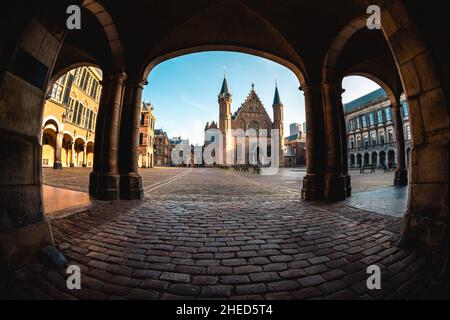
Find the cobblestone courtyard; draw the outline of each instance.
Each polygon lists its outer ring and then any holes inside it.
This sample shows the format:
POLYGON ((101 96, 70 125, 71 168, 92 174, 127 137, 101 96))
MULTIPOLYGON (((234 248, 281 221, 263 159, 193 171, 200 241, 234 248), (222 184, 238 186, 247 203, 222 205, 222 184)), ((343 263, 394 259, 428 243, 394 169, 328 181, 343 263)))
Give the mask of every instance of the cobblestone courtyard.
MULTIPOLYGON (((56 245, 71 263, 80 266, 82 273, 82 290, 69 291, 66 287, 66 270, 54 270, 37 261, 10 277, 11 283, 3 286, 9 297, 71 299, 165 299, 214 298, 237 299, 339 299, 348 298, 377 299, 418 298, 426 294, 431 275, 429 258, 415 251, 408 252, 395 247, 402 219, 361 210, 342 204, 311 203, 302 201, 292 181, 298 178, 287 173, 288 179, 236 173, 220 169, 170 169, 143 170, 143 176, 146 198, 142 201, 126 201, 111 203, 93 201, 88 208, 67 217, 52 217, 51 223, 56 245), (369 291, 366 286, 366 267, 372 264, 380 265, 382 273, 382 290, 369 291)), ((88 182, 83 175, 73 176, 71 169, 62 171, 60 182, 75 190, 80 190, 80 181, 88 182)), ((56 184, 50 181, 54 171, 44 170, 46 183, 56 184)))

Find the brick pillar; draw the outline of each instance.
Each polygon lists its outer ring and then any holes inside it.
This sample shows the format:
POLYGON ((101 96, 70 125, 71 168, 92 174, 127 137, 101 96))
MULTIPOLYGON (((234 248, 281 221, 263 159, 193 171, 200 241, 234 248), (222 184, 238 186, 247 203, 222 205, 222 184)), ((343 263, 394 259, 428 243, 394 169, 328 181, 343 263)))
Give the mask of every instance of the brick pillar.
POLYGON ((325 198, 330 201, 340 201, 345 199, 347 195, 346 184, 346 177, 344 173, 342 136, 341 124, 341 120, 338 101, 342 92, 335 83, 324 83, 322 86, 323 93, 325 130, 327 152, 326 157, 327 171, 325 179, 325 198))
POLYGON ((61 155, 62 149, 63 132, 58 132, 56 136, 56 141, 55 156, 55 160, 53 165, 53 169, 62 169, 61 155))
POLYGON ((142 94, 144 86, 148 82, 144 79, 131 78, 127 84, 126 102, 124 103, 123 114, 121 125, 120 156, 120 195, 122 199, 143 199, 143 194, 142 179, 138 172, 139 151, 140 120, 142 101, 142 94))
POLYGON ((400 110, 400 103, 396 100, 392 105, 393 116, 395 131, 395 135, 397 150, 397 167, 395 172, 394 185, 397 186, 406 186, 408 183, 408 176, 406 167, 405 152, 405 143, 404 138, 403 123, 400 110))
POLYGON ((320 85, 313 85, 309 84, 301 87, 305 97, 305 108, 307 128, 306 133, 306 153, 307 173, 303 180, 302 197, 305 200, 322 200, 324 197, 324 184, 325 166, 324 161, 325 157, 324 150, 324 134, 322 102, 320 85))
POLYGON ((120 197, 120 178, 118 168, 118 156, 119 126, 121 109, 122 105, 124 85, 126 73, 118 73, 111 76, 104 76, 102 95, 96 127, 96 133, 101 135, 100 139, 96 140, 94 146, 96 146, 94 164, 94 169, 90 176, 90 195, 101 200, 118 200, 120 197))

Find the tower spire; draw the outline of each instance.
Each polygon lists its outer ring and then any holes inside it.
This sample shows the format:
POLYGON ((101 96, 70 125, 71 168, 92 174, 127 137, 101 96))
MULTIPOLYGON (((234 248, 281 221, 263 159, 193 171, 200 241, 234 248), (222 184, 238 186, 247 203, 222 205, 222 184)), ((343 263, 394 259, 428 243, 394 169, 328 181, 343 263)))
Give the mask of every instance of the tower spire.
POLYGON ((220 93, 221 96, 228 95, 229 95, 228 85, 227 82, 226 73, 226 69, 224 66, 224 78, 220 93))
POLYGON ((273 105, 278 105, 282 104, 279 93, 277 84, 277 80, 275 80, 275 91, 273 105))

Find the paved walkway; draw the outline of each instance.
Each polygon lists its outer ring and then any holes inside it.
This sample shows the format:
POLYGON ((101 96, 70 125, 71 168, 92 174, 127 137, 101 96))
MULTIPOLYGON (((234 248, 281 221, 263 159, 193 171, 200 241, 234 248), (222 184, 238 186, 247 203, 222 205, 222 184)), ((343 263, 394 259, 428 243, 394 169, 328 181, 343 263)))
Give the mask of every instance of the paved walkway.
POLYGON ((392 216, 401 217, 405 214, 407 207, 408 187, 402 187, 390 186, 392 187, 381 188, 381 189, 364 192, 354 193, 345 202, 347 205, 364 210, 392 216))
POLYGON ((170 182, 176 175, 168 177, 142 201, 130 201, 110 203, 94 201, 92 206, 85 211, 63 218, 51 219, 56 244, 72 264, 80 266, 82 273, 82 290, 71 291, 66 288, 66 270, 53 270, 38 262, 31 264, 16 274, 6 288, 8 297, 20 297, 68 299, 175 299, 179 298, 270 299, 340 299, 347 298, 377 299, 415 298, 423 296, 430 281, 432 264, 427 257, 417 252, 406 252, 395 247, 402 219, 373 213, 339 204, 304 203, 295 190, 287 192, 284 188, 220 169, 192 169, 170 182), (382 270, 382 290, 369 291, 366 286, 366 267, 376 263, 382 270))
POLYGON ((63 210, 71 209, 75 207, 90 205, 90 199, 87 193, 80 192, 67 189, 54 187, 46 185, 43 185, 44 210, 47 215, 52 215, 62 211, 63 210))

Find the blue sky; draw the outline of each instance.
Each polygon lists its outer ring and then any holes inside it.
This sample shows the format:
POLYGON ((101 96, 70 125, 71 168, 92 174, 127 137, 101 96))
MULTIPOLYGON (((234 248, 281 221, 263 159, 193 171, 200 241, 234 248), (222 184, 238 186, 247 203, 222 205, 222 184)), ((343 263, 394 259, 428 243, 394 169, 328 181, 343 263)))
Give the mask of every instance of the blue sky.
MULTIPOLYGON (((271 118, 273 117, 272 106, 276 78, 280 94, 284 106, 285 130, 286 136, 289 131, 289 124, 294 122, 303 123, 305 119, 303 94, 298 90, 299 82, 295 75, 287 68, 269 60, 246 54, 230 52, 202 52, 183 56, 166 61, 156 66, 150 74, 148 80, 149 84, 144 89, 143 99, 153 104, 157 118, 155 127, 164 129, 170 137, 181 136, 189 139, 192 144, 203 144, 203 132, 206 122, 218 121, 218 108, 217 97, 222 84, 225 66, 227 75, 228 85, 233 98, 232 113, 244 102, 251 88, 251 84, 255 83, 255 89, 271 118)), ((351 77, 344 80, 344 86, 347 90, 343 97, 346 102, 378 88, 374 83, 369 80, 358 77, 351 77)))

